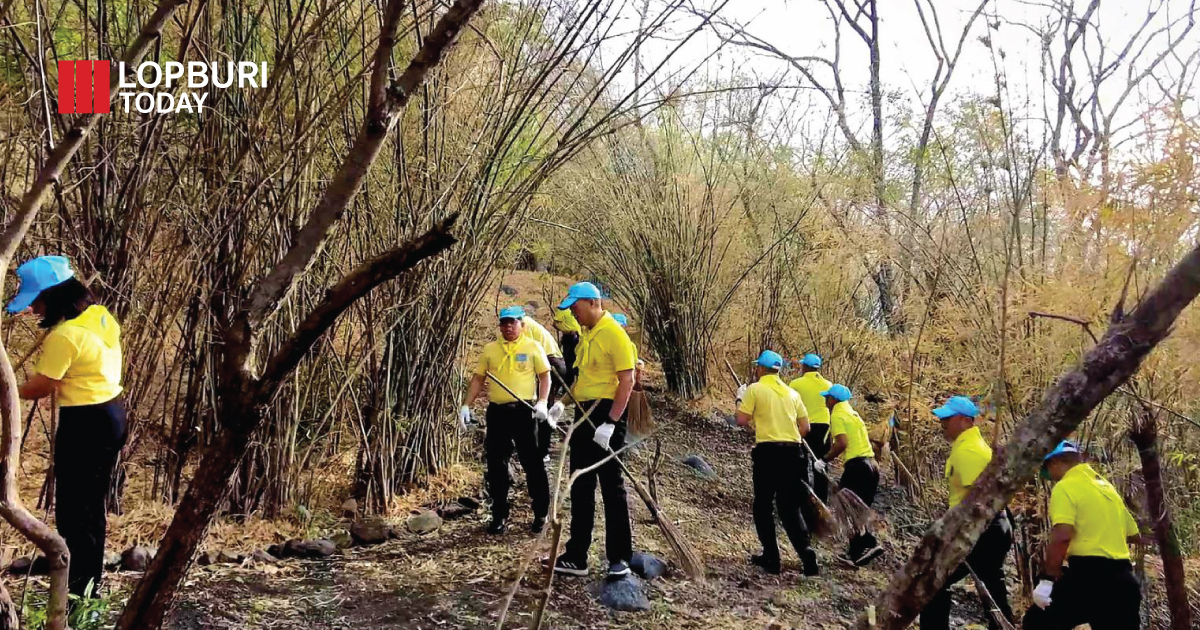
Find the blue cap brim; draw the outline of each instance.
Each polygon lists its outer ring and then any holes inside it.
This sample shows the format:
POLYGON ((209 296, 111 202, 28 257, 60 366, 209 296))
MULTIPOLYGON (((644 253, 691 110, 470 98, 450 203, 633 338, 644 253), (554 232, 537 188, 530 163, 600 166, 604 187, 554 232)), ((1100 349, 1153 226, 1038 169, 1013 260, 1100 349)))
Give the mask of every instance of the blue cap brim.
POLYGON ((580 298, 570 297, 566 297, 558 306, 558 310, 566 310, 570 308, 580 298))
POLYGON ((819 396, 825 397, 829 395, 830 394, 830 390, 827 390, 820 392, 819 396))
POLYGON ((10 313, 15 314, 26 310, 41 292, 27 291, 23 287, 5 308, 10 313))
POLYGON ((956 415, 961 415, 957 411, 948 407, 940 407, 932 410, 933 415, 942 420, 947 419, 956 415))

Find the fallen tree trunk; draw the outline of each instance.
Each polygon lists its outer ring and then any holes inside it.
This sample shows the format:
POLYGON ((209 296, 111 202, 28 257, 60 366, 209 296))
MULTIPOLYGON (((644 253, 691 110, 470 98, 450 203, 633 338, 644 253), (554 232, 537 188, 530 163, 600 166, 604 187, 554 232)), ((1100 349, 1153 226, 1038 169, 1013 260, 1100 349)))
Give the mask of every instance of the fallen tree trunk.
POLYGON ((1200 247, 1195 248, 1170 270, 1164 279, 1125 317, 1119 303, 1112 324, 1097 344, 1086 353, 1079 367, 1061 376, 1030 415, 1016 427, 1011 439, 997 454, 963 501, 930 526, 907 564, 896 574, 888 588, 877 598, 878 624, 872 624, 865 613, 858 619, 856 629, 878 628, 900 630, 907 627, 945 582, 948 575, 964 560, 992 517, 1006 505, 1017 488, 1034 476, 1043 456, 1080 424, 1098 404, 1132 376, 1148 353, 1167 336, 1182 310, 1200 293, 1200 247))
POLYGON ((1138 448, 1146 490, 1147 505, 1163 564, 1166 589, 1171 622, 1171 630, 1192 630, 1192 626, 1186 579, 1179 543, 1174 531, 1168 504, 1166 500, 1157 445, 1157 432, 1156 411, 1144 404, 1141 412, 1135 420, 1128 436, 1138 448))

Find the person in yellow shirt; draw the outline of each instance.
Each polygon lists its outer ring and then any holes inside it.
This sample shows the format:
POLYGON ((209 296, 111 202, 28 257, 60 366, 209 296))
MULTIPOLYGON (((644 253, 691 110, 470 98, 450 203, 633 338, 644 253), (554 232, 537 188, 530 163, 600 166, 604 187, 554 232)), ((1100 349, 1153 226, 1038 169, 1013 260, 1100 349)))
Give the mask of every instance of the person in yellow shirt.
MULTIPOLYGON (((974 546, 966 561, 951 574, 942 588, 926 606, 920 617, 920 630, 948 630, 952 600, 950 590, 953 585, 970 575, 969 567, 975 571, 1002 613, 1010 621, 1013 617, 1008 601, 1003 565, 1012 545, 1012 527, 1005 510, 1001 510, 993 519, 974 546)), ((980 412, 974 402, 963 396, 953 396, 942 406, 932 411, 941 422, 944 437, 952 444, 945 470, 949 488, 949 505, 952 509, 963 500, 976 480, 991 461, 992 451, 974 424, 980 412)), ((1000 628, 991 614, 986 614, 989 629, 996 630, 1000 628)))
MULTIPOLYGON (((865 423, 849 402, 852 397, 851 391, 844 385, 836 384, 821 393, 829 422, 832 444, 828 452, 817 465, 818 471, 823 474, 828 463, 844 457, 843 473, 839 483, 841 488, 852 491, 868 506, 873 504, 878 489, 879 473, 865 423)), ((846 553, 847 560, 856 566, 865 566, 884 552, 871 531, 855 532, 849 543, 846 553)))
POLYGON ((56 523, 71 555, 68 583, 70 593, 83 598, 90 585, 93 598, 100 594, 106 531, 106 499, 115 465, 127 438, 126 411, 121 395, 122 355, 119 323, 105 307, 99 304, 89 288, 77 279, 67 259, 60 256, 44 256, 24 262, 18 269, 19 291, 6 308, 11 314, 30 310, 40 318, 40 327, 49 329, 32 375, 18 388, 21 399, 37 400, 56 393, 60 410, 54 450, 56 523))
POLYGON ((1087 623, 1094 630, 1134 630, 1140 627, 1141 592, 1130 561, 1129 543, 1140 539, 1138 526, 1117 490, 1088 464, 1084 463, 1078 447, 1069 441, 1063 441, 1043 461, 1043 473, 1056 482, 1051 494, 1049 514, 1053 527, 1041 578, 1033 593, 1034 604, 1024 616, 1023 627, 1027 630, 1068 630, 1087 623), (1069 571, 1062 567, 1065 558, 1069 564, 1069 571))
POLYGON ((515 448, 525 474, 534 516, 530 530, 539 534, 545 525, 550 500, 548 480, 542 455, 538 442, 538 423, 548 420, 547 398, 550 388, 550 366, 543 348, 531 338, 522 334, 525 311, 520 307, 507 307, 499 313, 501 339, 488 343, 482 351, 459 414, 460 423, 464 425, 470 421, 470 407, 487 381, 489 400, 485 441, 486 481, 492 502, 492 521, 487 530, 489 534, 497 535, 505 533, 510 512, 509 491, 511 482, 508 465, 515 448), (522 398, 517 400, 502 387, 487 377, 488 372, 522 398), (531 417, 528 405, 535 409, 531 417))
POLYGON ((559 384, 566 381, 567 373, 566 364, 560 347, 552 334, 534 318, 527 315, 522 318, 522 334, 538 343, 543 349, 547 357, 551 369, 558 374, 560 380, 551 379, 551 387, 548 400, 552 411, 545 421, 538 422, 538 444, 545 463, 549 463, 549 452, 553 434, 563 407, 557 403, 557 399, 567 390, 559 384), (555 409, 559 413, 552 413, 555 409))
MULTIPOLYGON (((626 433, 627 406, 633 389, 637 356, 635 348, 625 331, 604 308, 602 294, 596 286, 586 281, 572 286, 558 309, 570 309, 581 328, 575 363, 578 374, 571 391, 577 422, 587 414, 587 421, 576 428, 569 444, 569 465, 572 472, 590 467, 623 447, 626 433)), ((580 476, 571 487, 571 513, 570 538, 554 567, 557 573, 585 577, 588 573, 587 559, 592 540, 595 512, 595 490, 598 482, 604 504, 606 540, 605 548, 610 580, 630 574, 629 562, 632 558, 632 533, 624 481, 619 463, 609 460, 595 470, 580 476)))
POLYGON ((801 436, 808 431, 808 413, 800 395, 781 381, 779 373, 783 366, 783 359, 778 353, 765 349, 756 361, 757 382, 738 389, 736 421, 738 426, 754 426, 756 444, 752 451, 753 519, 763 552, 751 557, 751 562, 773 575, 781 572, 781 559, 775 532, 775 512, 777 508, 784 529, 802 563, 804 576, 819 575, 816 553, 810 546, 810 534, 801 513, 806 457, 801 446, 801 436))
MULTIPOLYGON (((801 362, 801 376, 788 384, 800 394, 805 406, 809 411, 810 430, 803 437, 815 456, 819 460, 824 459, 830 448, 830 414, 823 397, 822 392, 829 390, 834 384, 822 376, 820 371, 823 361, 819 355, 810 353, 805 355, 801 362)), ((828 502, 829 479, 824 471, 814 470, 812 489, 823 502, 828 502)))

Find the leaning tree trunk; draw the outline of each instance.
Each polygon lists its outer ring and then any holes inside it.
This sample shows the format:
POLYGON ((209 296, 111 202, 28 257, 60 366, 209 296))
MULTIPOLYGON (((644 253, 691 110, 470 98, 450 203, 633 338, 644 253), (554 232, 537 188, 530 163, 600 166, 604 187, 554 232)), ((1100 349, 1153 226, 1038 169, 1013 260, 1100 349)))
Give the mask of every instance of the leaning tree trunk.
POLYGON ((1193 629, 1184 568, 1178 539, 1175 534, 1169 508, 1166 499, 1157 444, 1157 430, 1156 413, 1146 405, 1136 417, 1129 433, 1130 438, 1138 448, 1146 489, 1148 510, 1153 522, 1154 531, 1163 563, 1168 603, 1171 620, 1171 630, 1189 630, 1193 629))
POLYGON ((1112 323, 1102 339, 1086 353, 1080 367, 1061 376, 1026 420, 1016 427, 1008 444, 998 452, 962 502, 930 526, 908 563, 894 576, 890 585, 877 599, 874 608, 880 618, 873 624, 868 612, 860 616, 856 630, 901 630, 907 627, 963 561, 990 520, 1002 509, 1017 489, 1033 477, 1045 454, 1080 424, 1098 404, 1132 376, 1152 349, 1168 335, 1180 312, 1200 294, 1200 246, 1188 253, 1127 317, 1118 304, 1112 323))

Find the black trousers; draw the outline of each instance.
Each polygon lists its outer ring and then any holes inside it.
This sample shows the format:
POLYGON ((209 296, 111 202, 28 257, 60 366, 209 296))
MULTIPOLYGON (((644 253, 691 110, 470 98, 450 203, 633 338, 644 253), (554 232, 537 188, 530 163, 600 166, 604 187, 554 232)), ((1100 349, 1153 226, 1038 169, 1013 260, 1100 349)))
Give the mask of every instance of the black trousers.
POLYGON ((511 482, 508 466, 515 447, 521 466, 525 472, 528 491, 535 517, 547 515, 549 506, 549 485, 538 441, 537 423, 528 407, 519 402, 505 404, 489 404, 487 411, 487 430, 485 439, 486 461, 487 466, 486 479, 492 502, 492 515, 494 520, 505 520, 510 514, 509 491, 511 482))
MULTIPOLYGON (((823 459, 828 453, 830 445, 827 440, 830 427, 829 423, 815 423, 810 425, 810 432, 803 438, 818 459, 823 459)), ((828 502, 829 486, 829 479, 827 474, 814 471, 812 488, 814 492, 822 502, 828 502)))
POLYGON ((1054 586, 1051 596, 1052 603, 1046 610, 1033 606, 1025 615, 1023 623, 1024 630, 1070 630, 1079 625, 1088 624, 1094 630, 1135 630, 1140 628, 1141 591, 1129 561, 1095 557, 1069 557, 1069 565, 1054 586))
POLYGON ((763 555, 768 561, 777 562, 780 558, 775 527, 775 514, 776 508, 785 531, 797 554, 803 561, 808 562, 811 555, 809 532, 801 515, 801 504, 804 493, 802 475, 807 462, 799 443, 783 442, 762 442, 752 449, 753 517, 757 533, 763 548, 763 555))
MULTIPOLYGON (((845 463, 840 485, 844 489, 851 490, 868 506, 872 505, 877 493, 879 481, 879 473, 877 465, 874 459, 869 457, 860 457, 849 460, 845 463)), ((868 531, 858 533, 850 539, 847 551, 850 559, 858 559, 865 551, 877 546, 877 539, 868 531)))
POLYGON ((64 538, 70 554, 69 593, 83 597, 90 583, 93 597, 98 596, 101 584, 107 524, 106 515, 106 500, 116 462, 127 437, 125 407, 120 397, 111 401, 94 405, 62 407, 55 442, 55 493, 57 530, 64 538))
MULTIPOLYGON (((595 515, 595 491, 598 483, 604 505, 606 539, 605 544, 606 557, 610 564, 619 561, 630 562, 632 555, 632 532, 624 480, 621 469, 615 460, 610 460, 596 470, 580 476, 571 488, 571 511, 570 540, 566 543, 564 556, 572 561, 586 562, 588 551, 591 546, 595 515)), ((588 421, 576 428, 570 442, 569 464, 571 472, 592 466, 609 454, 594 442, 595 427, 608 420, 613 400, 595 401, 595 408, 588 417, 588 421)), ((621 422, 616 423, 609 447, 616 452, 624 445, 626 430, 624 413, 621 422)), ((592 401, 578 403, 575 409, 577 421, 593 405, 592 401)))
MULTIPOLYGON (((548 357, 551 368, 561 379, 551 377, 551 385, 548 403, 552 405, 568 390, 561 383, 570 383, 569 372, 566 362, 563 357, 548 357)), ((548 456, 554 431, 547 422, 538 423, 538 445, 543 457, 548 456)))
POLYGON ((564 379, 568 385, 573 385, 574 381, 578 374, 578 370, 575 366, 576 358, 576 352, 579 341, 579 334, 572 332, 563 332, 560 338, 560 345, 563 355, 564 363, 567 369, 564 379))
MULTIPOLYGON (((1002 511, 996 516, 983 533, 968 556, 966 561, 979 577, 1003 614, 1011 621, 1013 617, 1008 601, 1003 565, 1012 545, 1012 529, 1006 513, 1002 511)), ((920 616, 920 630, 948 630, 952 603, 950 587, 970 575, 966 565, 960 565, 949 577, 945 585, 926 606, 920 616)), ((1000 630, 990 614, 986 613, 987 623, 992 630, 1000 630)))

